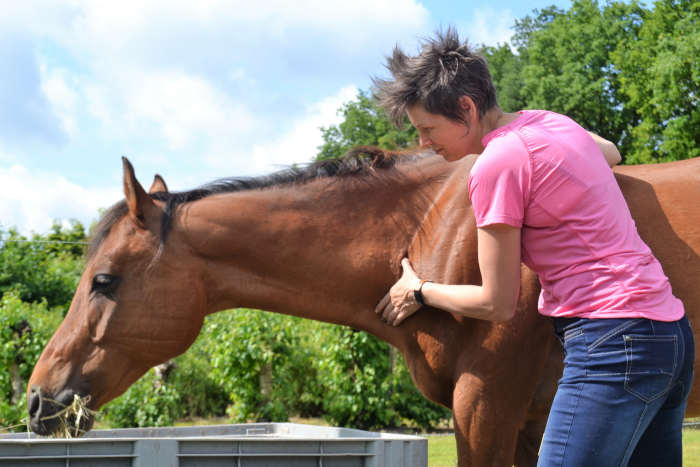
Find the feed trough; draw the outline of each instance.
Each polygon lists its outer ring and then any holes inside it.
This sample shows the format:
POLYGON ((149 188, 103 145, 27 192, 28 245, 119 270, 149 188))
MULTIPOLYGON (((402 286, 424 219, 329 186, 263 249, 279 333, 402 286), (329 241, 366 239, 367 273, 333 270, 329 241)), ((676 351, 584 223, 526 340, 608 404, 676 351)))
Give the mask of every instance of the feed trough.
POLYGON ((81 467, 123 466, 134 467, 205 467, 222 466, 251 467, 273 466, 306 467, 423 467, 427 466, 427 440, 417 436, 371 432, 361 430, 287 423, 245 424, 157 428, 138 428, 107 430, 93 430, 82 437, 73 439, 45 438, 19 433, 0 436, 0 466, 81 467))

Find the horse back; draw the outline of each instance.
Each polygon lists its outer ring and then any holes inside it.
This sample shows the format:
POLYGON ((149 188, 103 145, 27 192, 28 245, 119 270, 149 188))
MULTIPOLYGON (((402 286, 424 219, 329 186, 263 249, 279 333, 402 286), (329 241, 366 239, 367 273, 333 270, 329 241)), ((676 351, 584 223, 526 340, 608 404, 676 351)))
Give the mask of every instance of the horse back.
MULTIPOLYGON (((639 166, 623 166, 615 169, 617 179, 635 222, 640 235, 651 249, 660 262, 671 284, 674 295, 682 300, 687 315, 696 335, 700 335, 700 246, 700 158, 668 163, 639 166)), ((687 416, 700 416, 700 390, 693 390, 688 403, 687 416)), ((694 387, 700 383, 696 377, 694 387)), ((696 372, 700 369, 696 364, 696 372)))

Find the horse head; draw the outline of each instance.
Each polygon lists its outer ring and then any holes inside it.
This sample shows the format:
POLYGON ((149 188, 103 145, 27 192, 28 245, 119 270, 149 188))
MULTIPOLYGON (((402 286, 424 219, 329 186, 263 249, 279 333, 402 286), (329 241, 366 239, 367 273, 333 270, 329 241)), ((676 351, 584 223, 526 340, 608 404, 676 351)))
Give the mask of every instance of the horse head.
POLYGON ((157 176, 148 194, 140 185, 128 160, 123 159, 125 199, 107 211, 95 230, 88 254, 86 265, 67 315, 39 358, 29 382, 27 395, 30 429, 41 435, 51 434, 62 428, 81 433, 91 428, 93 419, 90 413, 122 393, 150 368, 185 351, 197 337, 204 319, 205 300, 200 283, 186 264, 188 256, 186 251, 169 251, 178 246, 166 247, 161 237, 161 224, 164 213, 162 204, 153 193, 168 194, 163 179, 157 176), (78 398, 89 410, 79 416, 66 410, 78 398))

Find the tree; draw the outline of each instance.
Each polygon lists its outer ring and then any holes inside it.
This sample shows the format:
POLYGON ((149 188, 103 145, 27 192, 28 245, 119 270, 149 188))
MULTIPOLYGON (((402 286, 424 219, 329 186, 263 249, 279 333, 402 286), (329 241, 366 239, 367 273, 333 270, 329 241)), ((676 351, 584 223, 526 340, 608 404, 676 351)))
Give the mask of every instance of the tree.
POLYGON ((514 27, 515 33, 511 39, 513 45, 517 50, 519 55, 523 60, 527 60, 527 51, 529 47, 532 34, 547 27, 554 19, 564 14, 564 11, 553 5, 540 10, 538 9, 533 9, 533 16, 528 15, 521 19, 516 19, 514 27))
POLYGON ((324 142, 319 148, 317 159, 320 160, 340 157, 355 145, 373 145, 392 150, 405 148, 415 145, 417 141, 417 131, 411 126, 405 124, 403 129, 397 129, 388 119, 382 109, 377 106, 368 92, 360 91, 357 96, 356 100, 344 104, 338 112, 343 115, 344 119, 340 124, 321 128, 322 135, 324 142))
POLYGON ((523 62, 520 55, 514 53, 507 44, 503 44, 496 47, 485 47, 481 49, 481 53, 487 58, 494 85, 497 91, 497 97, 500 108, 506 112, 514 112, 525 108, 527 104, 524 96, 522 90, 524 84, 522 74, 523 62))
POLYGON ((27 383, 33 368, 47 342, 61 321, 61 312, 47 308, 45 300, 38 303, 27 303, 20 300, 16 292, 8 292, 0 296, 0 427, 10 427, 16 431, 26 431, 26 424, 22 423, 27 411, 26 396, 27 383))
POLYGON ((621 70, 620 84, 629 106, 635 108, 640 118, 629 127, 633 139, 628 161, 636 163, 647 163, 696 157, 700 155, 700 63, 697 58, 700 54, 700 3, 693 0, 661 0, 654 3, 654 9, 645 13, 643 24, 634 40, 620 42, 612 54, 616 67, 621 70))
POLYGON ((529 108, 542 108, 566 114, 588 129, 617 143, 624 157, 630 146, 629 129, 635 125, 639 118, 633 106, 628 105, 628 96, 620 91, 620 72, 611 58, 611 53, 620 44, 635 40, 642 23, 644 9, 637 3, 610 3, 602 10, 594 0, 575 0, 568 12, 551 14, 551 21, 543 22, 542 28, 532 28, 521 33, 521 51, 526 46, 527 64, 523 67, 524 93, 529 108))
POLYGON ((0 294, 10 291, 16 291, 22 301, 38 303, 45 299, 49 307, 61 307, 67 311, 80 278, 83 263, 82 258, 86 240, 84 228, 80 223, 74 222, 69 229, 55 223, 48 235, 35 234, 28 238, 11 229, 6 232, 0 231, 0 294))

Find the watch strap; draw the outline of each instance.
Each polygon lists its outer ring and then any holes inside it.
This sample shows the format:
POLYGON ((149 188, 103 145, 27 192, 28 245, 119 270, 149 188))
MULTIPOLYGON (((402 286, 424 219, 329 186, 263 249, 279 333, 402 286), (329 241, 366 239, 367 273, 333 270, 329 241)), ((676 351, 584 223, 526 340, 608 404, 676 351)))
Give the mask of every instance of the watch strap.
POLYGON ((428 282, 432 282, 422 279, 420 281, 419 287, 415 290, 414 291, 414 298, 417 303, 422 306, 425 306, 424 298, 423 296, 422 289, 425 283, 428 282))

